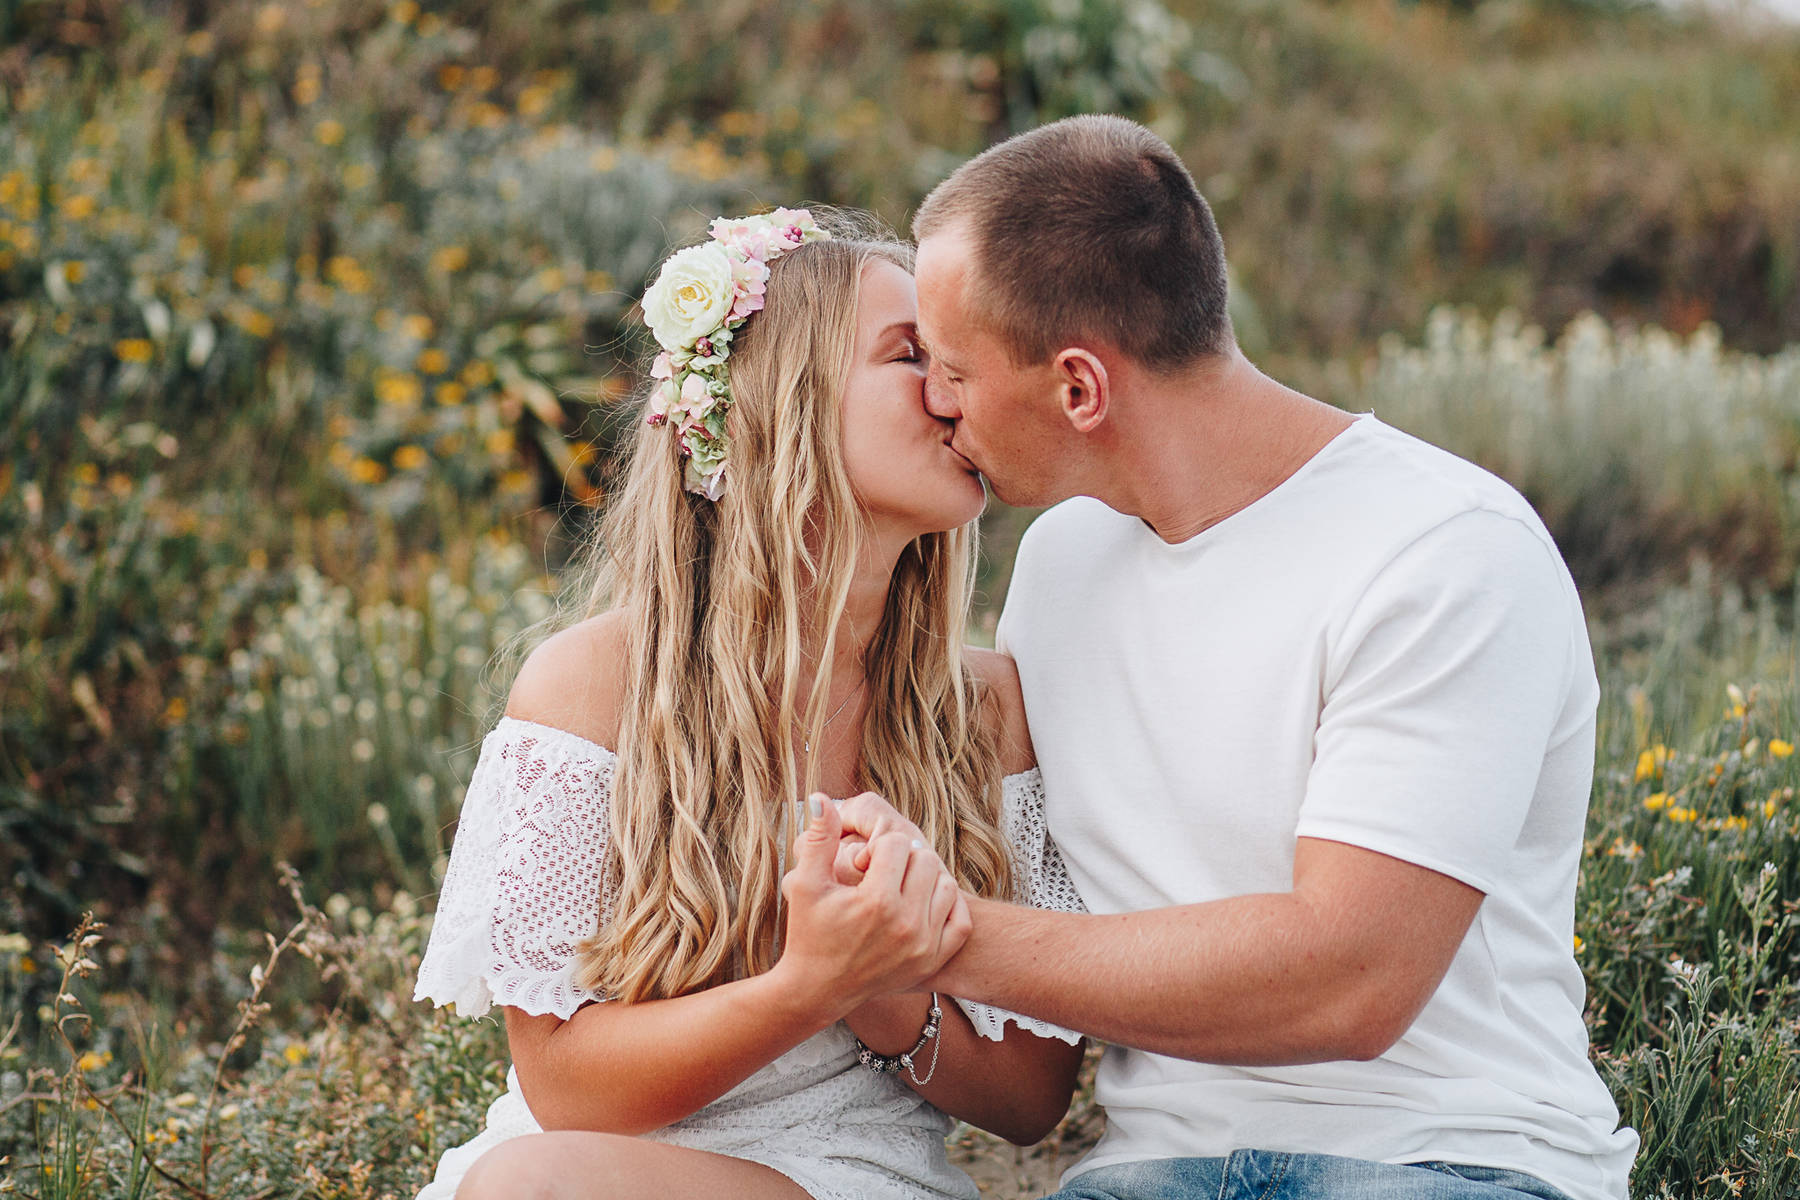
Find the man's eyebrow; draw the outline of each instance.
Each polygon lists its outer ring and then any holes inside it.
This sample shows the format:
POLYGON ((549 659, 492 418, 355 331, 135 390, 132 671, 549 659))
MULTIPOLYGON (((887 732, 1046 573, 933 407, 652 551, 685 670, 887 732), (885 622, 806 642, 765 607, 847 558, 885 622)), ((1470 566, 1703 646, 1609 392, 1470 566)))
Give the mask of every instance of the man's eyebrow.
POLYGON ((920 336, 918 340, 920 348, 928 358, 936 359, 943 364, 945 368, 953 373, 961 373, 959 369, 920 336))

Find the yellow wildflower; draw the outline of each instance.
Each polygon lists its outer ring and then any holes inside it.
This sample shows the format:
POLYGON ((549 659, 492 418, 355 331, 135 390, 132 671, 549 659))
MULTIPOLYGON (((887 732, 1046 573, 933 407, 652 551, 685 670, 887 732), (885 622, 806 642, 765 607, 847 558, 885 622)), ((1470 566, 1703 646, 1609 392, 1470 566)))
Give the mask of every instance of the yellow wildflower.
POLYGON ((1635 774, 1635 781, 1639 782, 1653 778, 1660 778, 1665 767, 1672 757, 1668 747, 1659 743, 1639 754, 1635 774))
POLYGON ((1669 798, 1665 792, 1659 792, 1646 797, 1643 802, 1643 806, 1649 811, 1658 811, 1667 807, 1669 803, 1669 798))
POLYGON ((495 376, 492 366, 485 361, 475 360, 465 365, 460 374, 460 379, 467 387, 474 389, 482 387, 492 382, 495 376))
POLYGON ((466 74, 465 68, 456 64, 447 64, 440 67, 437 74, 437 79, 440 87, 447 91, 455 91, 463 84, 466 74))
POLYGON ((602 146, 592 152, 589 159, 589 167, 596 172, 610 172, 618 166, 619 160, 619 152, 612 146, 602 146))
POLYGON ((421 381, 410 373, 384 369, 379 375, 376 384, 377 397, 381 402, 401 407, 413 407, 422 399, 423 389, 421 381))
POLYGON ((391 17, 399 24, 408 25, 418 18, 420 11, 420 6, 416 0, 399 0, 390 11, 391 17))
POLYGON ((1792 755, 1794 751, 1793 743, 1780 739, 1771 739, 1768 744, 1768 749, 1771 756, 1777 758, 1786 758, 1792 755))
POLYGON ((68 197, 60 206, 62 215, 72 221, 81 221, 91 216, 97 210, 97 202, 90 194, 78 193, 68 197))
POLYGON ((440 247, 431 255, 431 265, 438 273, 451 274, 465 269, 469 261, 469 254, 465 247, 458 245, 440 247))
POLYGON ((257 310, 245 308, 234 314, 234 321, 251 336, 266 339, 274 332, 275 324, 270 316, 257 310))
POLYGON ((187 713, 187 705, 184 698, 178 696, 170 699, 161 718, 162 724, 166 727, 178 724, 185 720, 187 713))
POLYGON ((333 119, 325 119, 316 125, 314 131, 314 137, 320 144, 329 147, 337 146, 343 141, 345 134, 345 127, 339 122, 333 119))
POLYGON ((466 390, 461 383, 453 381, 446 381, 437 385, 434 391, 434 397, 439 405, 451 407, 461 404, 466 397, 466 390))
POLYGON ((1666 810, 1667 819, 1680 823, 1691 823, 1697 820, 1698 816, 1697 810, 1688 807, 1672 806, 1666 810))
POLYGON ((393 453, 393 465, 398 470, 415 470, 423 468, 429 461, 429 455, 418 445, 407 444, 400 447, 393 453))
POLYGON ((290 1042, 283 1050, 283 1056, 290 1065, 297 1065, 307 1057, 307 1049, 303 1043, 297 1042, 290 1042))
POLYGON ((116 342, 114 348, 116 356, 122 361, 133 363, 148 363, 153 358, 154 346, 148 339, 138 338, 126 338, 116 342))
POLYGON ((1578 933, 1573 937, 1573 951, 1577 954, 1581 953, 1584 948, 1585 943, 1578 933))
POLYGON ((448 357, 442 349, 432 348, 427 348, 418 355, 415 365, 423 373, 436 375, 445 373, 449 365, 448 357))
POLYGON ((431 337, 435 327, 431 318, 422 314, 410 314, 403 319, 401 323, 402 330, 405 335, 416 340, 423 341, 431 337))
POLYGON ((501 455, 510 453, 515 448, 515 438, 513 432, 509 429, 498 429, 487 434, 484 443, 487 450, 490 454, 501 455))
POLYGON ((363 456, 353 462, 350 469, 352 477, 358 482, 366 484, 378 484, 385 480, 387 473, 385 466, 363 456))
POLYGON ((484 65, 475 67, 470 71, 468 79, 470 87, 479 92, 484 92, 490 90, 496 86, 499 80, 499 75, 496 68, 484 65))
POLYGON ((96 1070, 105 1065, 105 1061, 100 1054, 90 1051, 79 1056, 76 1065, 77 1069, 82 1072, 90 1072, 96 1070))

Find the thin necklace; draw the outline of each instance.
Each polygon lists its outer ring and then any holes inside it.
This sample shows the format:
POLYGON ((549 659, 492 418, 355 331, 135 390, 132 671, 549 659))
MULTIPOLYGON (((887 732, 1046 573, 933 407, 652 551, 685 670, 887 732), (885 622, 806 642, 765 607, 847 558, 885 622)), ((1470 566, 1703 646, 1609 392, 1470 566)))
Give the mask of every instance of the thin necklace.
MULTIPOLYGON (((820 729, 821 735, 844 709, 852 699, 858 695, 867 679, 858 682, 858 684, 837 707, 822 725, 820 729)), ((810 741, 803 738, 803 753, 810 753, 810 741)))

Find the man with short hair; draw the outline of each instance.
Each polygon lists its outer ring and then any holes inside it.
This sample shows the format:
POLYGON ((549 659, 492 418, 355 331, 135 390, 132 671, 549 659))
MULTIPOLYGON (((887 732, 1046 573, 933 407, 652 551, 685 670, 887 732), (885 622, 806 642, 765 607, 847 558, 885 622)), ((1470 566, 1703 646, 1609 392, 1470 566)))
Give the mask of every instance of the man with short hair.
MULTIPOLYGON (((921 337, 930 356, 927 405, 1006 502, 1055 505, 1024 536, 997 639, 1018 661, 1053 834, 1092 915, 1060 914, 973 900, 974 935, 931 986, 1088 1032, 1110 1044, 1095 1084, 1108 1124, 1100 1144, 1065 1176, 1062 1197, 1623 1199, 1637 1141, 1587 1057, 1583 979, 1572 954, 1574 896, 1592 768, 1598 688, 1578 595, 1554 543, 1527 501, 1492 474, 1365 415, 1346 414, 1265 377, 1237 349, 1227 314, 1224 252, 1211 213, 1175 152, 1141 125, 1113 117, 1077 117, 1015 137, 965 164, 926 199, 915 220, 921 337)), ((889 817, 853 802, 845 819, 870 834, 889 817)))

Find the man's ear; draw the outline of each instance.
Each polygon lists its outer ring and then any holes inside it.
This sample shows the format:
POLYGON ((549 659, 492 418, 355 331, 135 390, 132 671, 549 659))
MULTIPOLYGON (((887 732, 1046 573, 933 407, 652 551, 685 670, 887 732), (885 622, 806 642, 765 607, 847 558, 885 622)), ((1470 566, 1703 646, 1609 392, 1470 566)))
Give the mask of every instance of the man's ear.
POLYGON ((1086 434, 1099 427, 1106 417, 1110 400, 1108 374, 1104 363, 1090 351, 1079 348, 1067 348, 1058 353, 1051 364, 1057 380, 1061 409, 1073 428, 1079 433, 1086 434))

